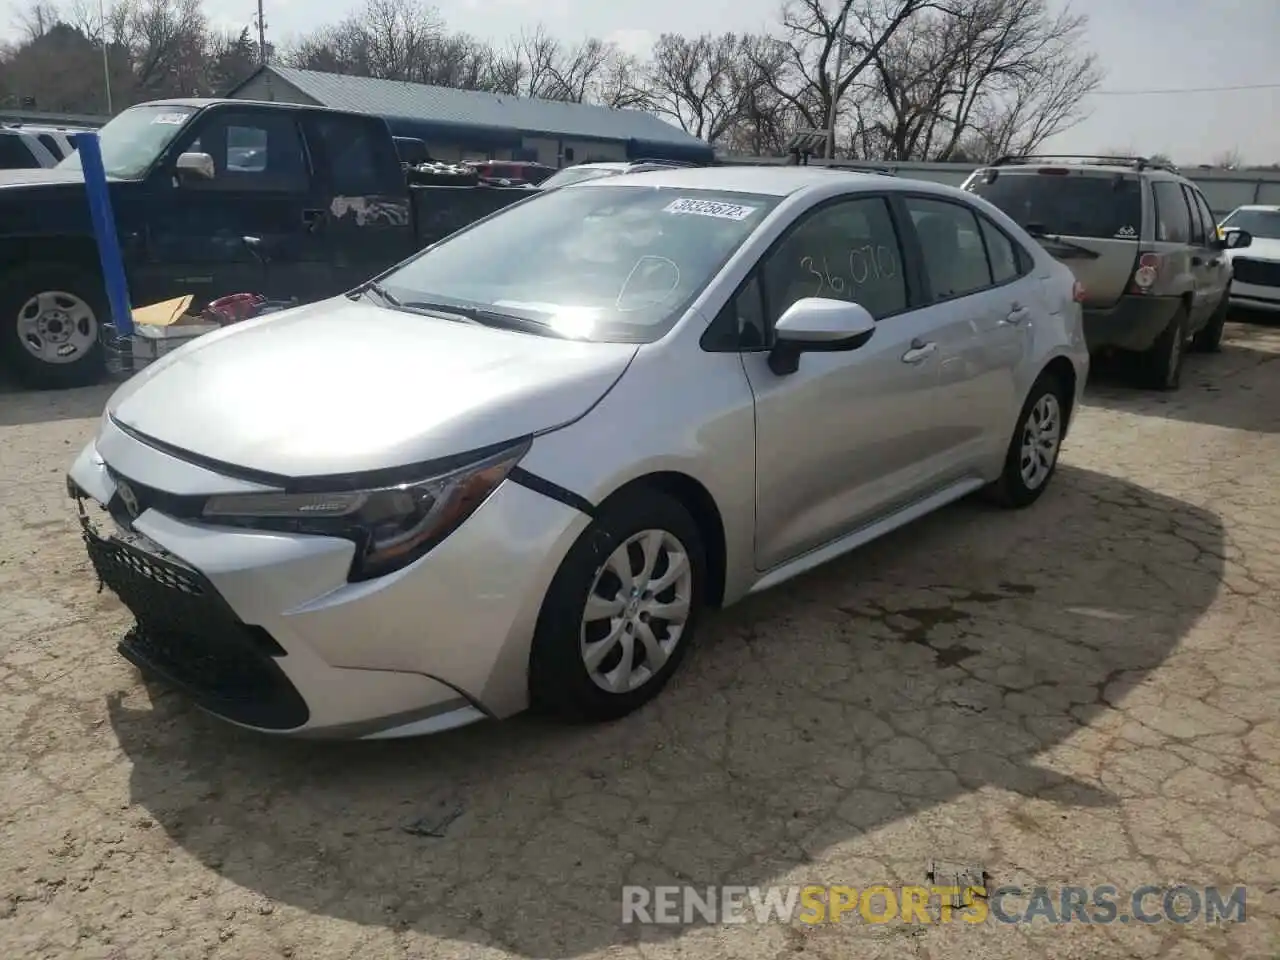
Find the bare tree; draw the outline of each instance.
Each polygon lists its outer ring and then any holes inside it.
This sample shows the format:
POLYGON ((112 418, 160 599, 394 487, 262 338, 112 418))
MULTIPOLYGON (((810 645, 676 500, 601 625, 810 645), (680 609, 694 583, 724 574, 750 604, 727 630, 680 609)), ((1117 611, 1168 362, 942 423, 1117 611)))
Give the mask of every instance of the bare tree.
POLYGON ((902 27, 872 58, 879 117, 870 123, 884 156, 894 159, 948 160, 960 150, 970 159, 988 159, 997 154, 1030 151, 1081 120, 1083 101, 1102 79, 1094 57, 1082 49, 1087 19, 1068 11, 1050 12, 1046 0, 972 0, 961 7, 928 9, 902 27))
POLYGON ((1238 169, 1244 165, 1244 161, 1240 151, 1236 146, 1217 154, 1211 162, 1214 167, 1225 169, 1238 169))

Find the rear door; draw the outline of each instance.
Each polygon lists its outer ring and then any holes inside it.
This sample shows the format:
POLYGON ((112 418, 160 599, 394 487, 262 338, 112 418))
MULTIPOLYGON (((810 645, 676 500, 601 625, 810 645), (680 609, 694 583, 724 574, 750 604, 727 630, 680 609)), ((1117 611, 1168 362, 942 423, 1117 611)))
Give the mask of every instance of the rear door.
POLYGON ((1187 185, 1189 196, 1199 216, 1204 229, 1206 240, 1204 250, 1209 306, 1210 313, 1217 308, 1223 297, 1227 294, 1231 278, 1231 267, 1223 253, 1216 245, 1218 234, 1216 222, 1209 204, 1200 191, 1194 185, 1187 185))
POLYGON ((328 280, 333 295, 360 284, 410 255, 416 247, 409 191, 386 123, 378 118, 336 113, 308 113, 305 123, 321 186, 322 225, 321 233, 331 274, 328 280))
POLYGON ((1039 166, 1031 165, 978 171, 966 188, 992 203, 1038 238, 1050 254, 1068 266, 1085 288, 1085 308, 1099 310, 1113 307, 1125 292, 1135 269, 1143 225, 1142 183, 1134 172, 1092 169, 1081 165, 1039 166))

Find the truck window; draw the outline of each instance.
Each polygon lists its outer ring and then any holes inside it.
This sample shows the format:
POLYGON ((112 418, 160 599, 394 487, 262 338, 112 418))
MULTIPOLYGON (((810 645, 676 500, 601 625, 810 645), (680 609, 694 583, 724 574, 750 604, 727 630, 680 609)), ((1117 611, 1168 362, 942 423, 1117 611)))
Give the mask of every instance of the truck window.
POLYGON ((4 132, 0 132, 0 169, 35 169, 40 168, 41 164, 19 134, 4 132))
POLYGON ((357 117, 332 115, 315 118, 314 123, 328 168, 331 189, 336 196, 398 195, 403 193, 404 183, 400 172, 398 156, 393 152, 393 141, 384 135, 378 137, 370 122, 357 117))
POLYGON ((249 114, 215 114, 199 127, 193 140, 182 148, 182 152, 207 154, 213 158, 216 175, 212 181, 183 180, 183 188, 198 189, 260 190, 275 192, 305 192, 309 187, 309 175, 301 138, 294 116, 289 113, 266 110, 249 114))
POLYGON ((1102 239, 1121 237, 1137 239, 1142 223, 1142 206, 1139 182, 1136 177, 1053 173, 997 171, 998 175, 988 184, 980 174, 967 189, 991 202, 1023 227, 1049 234, 1102 239))

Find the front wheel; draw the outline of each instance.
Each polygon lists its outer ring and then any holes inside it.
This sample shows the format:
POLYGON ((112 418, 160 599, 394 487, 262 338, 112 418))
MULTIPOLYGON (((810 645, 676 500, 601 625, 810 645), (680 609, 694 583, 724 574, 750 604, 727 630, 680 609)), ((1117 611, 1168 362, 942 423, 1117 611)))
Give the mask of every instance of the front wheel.
POLYGON ((106 297, 97 271, 69 263, 36 263, 24 265, 0 277, 0 357, 23 384, 40 390, 84 386, 98 382, 105 370, 103 349, 99 339, 100 322, 107 314, 106 297))
POLYGON ((1001 506, 1014 509, 1029 506, 1043 494, 1056 469, 1070 401, 1068 392, 1058 376, 1046 370, 1034 383, 1020 412, 1013 436, 1010 440, 1002 473, 999 479, 986 489, 988 496, 1001 506))
POLYGON ((540 614, 531 653, 529 681, 533 705, 573 720, 606 721, 629 714, 656 696, 677 669, 692 642, 705 582, 705 553, 699 529, 687 510, 676 500, 658 491, 638 490, 607 506, 569 550, 549 589, 540 614))

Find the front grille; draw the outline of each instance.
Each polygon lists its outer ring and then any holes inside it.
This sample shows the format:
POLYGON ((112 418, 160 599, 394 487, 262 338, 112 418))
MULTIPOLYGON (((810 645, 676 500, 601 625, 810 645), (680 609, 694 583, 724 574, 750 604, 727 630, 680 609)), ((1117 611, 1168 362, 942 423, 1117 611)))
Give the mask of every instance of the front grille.
POLYGON ((1232 260, 1233 268, 1233 278, 1242 283, 1275 287, 1280 287, 1280 262, 1265 261, 1247 258, 1237 257, 1232 260))
POLYGON ((104 539, 87 530, 84 536, 90 560, 100 579, 134 615, 136 623, 117 646, 121 654, 145 672, 154 674, 183 690, 205 709, 235 722, 264 729, 283 730, 302 726, 310 716, 305 702, 275 660, 285 653, 264 629, 244 624, 200 573, 138 549, 114 538, 104 539))

